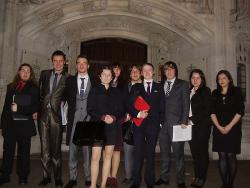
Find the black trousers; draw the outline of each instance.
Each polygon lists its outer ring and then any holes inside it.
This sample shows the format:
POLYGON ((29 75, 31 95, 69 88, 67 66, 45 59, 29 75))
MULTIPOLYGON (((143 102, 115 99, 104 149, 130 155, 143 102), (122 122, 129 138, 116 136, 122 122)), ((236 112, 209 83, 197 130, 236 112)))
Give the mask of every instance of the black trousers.
POLYGON ((3 151, 3 156, 1 169, 2 173, 2 176, 9 177, 12 171, 14 155, 15 155, 16 146, 17 144, 17 164, 16 171, 19 178, 27 178, 30 173, 30 153, 31 141, 31 137, 25 137, 14 134, 15 133, 10 133, 6 132, 4 136, 3 151))
POLYGON ((155 147, 157 142, 158 132, 157 130, 151 130, 148 125, 143 125, 143 127, 138 127, 134 126, 134 155, 134 160, 133 175, 134 173, 133 180, 133 184, 137 186, 139 186, 141 182, 141 172, 143 164, 145 158, 145 168, 144 179, 147 186, 151 186, 154 185, 155 179, 155 147))
POLYGON ((207 176, 207 172, 209 163, 209 154, 208 149, 209 145, 210 127, 205 128, 203 127, 199 127, 195 125, 193 125, 192 130, 192 139, 189 143, 193 159, 194 167, 194 174, 196 178, 199 178, 205 180, 207 176))

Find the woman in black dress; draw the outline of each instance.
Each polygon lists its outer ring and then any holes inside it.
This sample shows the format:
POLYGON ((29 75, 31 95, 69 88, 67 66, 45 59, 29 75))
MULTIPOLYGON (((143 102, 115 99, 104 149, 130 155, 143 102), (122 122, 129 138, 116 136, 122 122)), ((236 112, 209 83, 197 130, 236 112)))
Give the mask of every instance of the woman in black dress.
MULTIPOLYGON (((120 155, 122 147, 122 131, 121 122, 119 122, 117 128, 116 141, 113 154, 112 157, 111 164, 111 168, 110 177, 108 177, 106 185, 109 186, 113 187, 113 188, 118 186, 117 176, 118 168, 119 170, 120 159, 120 155)), ((122 92, 124 87, 124 81, 122 73, 123 72, 122 69, 121 65, 117 62, 116 62, 112 65, 112 69, 114 73, 114 77, 111 82, 111 87, 114 87, 118 89, 122 92)))
POLYGON ((3 157, 1 169, 0 184, 1 185, 10 181, 10 176, 12 169, 15 152, 16 142, 17 144, 17 174, 19 177, 19 184, 23 185, 27 184, 27 179, 30 172, 30 157, 31 137, 36 135, 36 131, 35 124, 32 116, 38 112, 39 100, 39 91, 37 86, 32 68, 29 64, 22 64, 19 68, 17 73, 12 83, 7 86, 7 91, 5 101, 1 118, 1 124, 2 134, 4 139, 3 150, 3 157))
MULTIPOLYGON (((100 79, 102 83, 91 89, 88 97, 87 110, 91 117, 91 121, 101 121, 105 122, 105 129, 104 136, 105 134, 104 149, 103 162, 102 177, 101 188, 106 187, 106 183, 110 170, 111 162, 111 158, 114 150, 114 146, 116 142, 116 138, 118 122, 122 115, 123 111, 122 103, 122 99, 120 91, 116 88, 110 86, 112 78, 112 72, 111 68, 107 66, 103 66, 100 71, 100 79)), ((91 188, 95 188, 97 180, 98 175, 100 156, 101 158, 102 145, 97 143, 92 146, 91 171, 91 188)))
POLYGON ((232 188, 234 180, 236 175, 237 165, 237 161, 236 154, 239 154, 241 151, 241 135, 242 137, 241 128, 241 119, 244 114, 244 101, 240 89, 234 86, 233 83, 232 77, 229 72, 225 70, 222 70, 218 72, 216 79, 217 87, 212 93, 212 98, 213 100, 212 105, 212 109, 211 118, 213 122, 214 126, 213 131, 213 151, 218 152, 219 156, 219 170, 223 184, 222 188, 232 188))
POLYGON ((190 122, 188 122, 192 125, 192 139, 189 143, 193 159, 194 171, 195 178, 191 186, 196 188, 200 188, 204 185, 207 175, 208 166, 209 160, 208 145, 209 147, 209 138, 211 130, 210 108, 211 106, 211 93, 210 89, 206 86, 206 82, 204 74, 200 69, 194 69, 190 74, 190 83, 191 87, 190 98, 190 111, 189 116, 190 122))

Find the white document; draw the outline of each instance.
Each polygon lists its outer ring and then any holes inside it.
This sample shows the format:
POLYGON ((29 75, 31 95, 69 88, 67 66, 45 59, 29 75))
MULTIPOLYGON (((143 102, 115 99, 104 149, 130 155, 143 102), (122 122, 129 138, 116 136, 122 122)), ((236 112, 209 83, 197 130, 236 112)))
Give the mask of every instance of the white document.
POLYGON ((68 122, 67 118, 68 112, 68 103, 67 102, 65 103, 61 103, 61 111, 62 125, 67 125, 68 122))
POLYGON ((185 128, 181 128, 181 125, 174 125, 173 128, 173 140, 172 140, 173 142, 184 141, 188 141, 192 139, 192 127, 191 125, 187 125, 187 127, 185 128))

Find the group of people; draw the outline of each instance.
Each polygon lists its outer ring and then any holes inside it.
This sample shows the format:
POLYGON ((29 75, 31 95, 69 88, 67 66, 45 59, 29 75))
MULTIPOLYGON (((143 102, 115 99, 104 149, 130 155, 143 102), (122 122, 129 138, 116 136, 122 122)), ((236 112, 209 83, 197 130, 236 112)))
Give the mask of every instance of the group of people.
POLYGON ((206 180, 209 161, 209 155, 208 151, 211 128, 213 126, 213 151, 219 153, 219 170, 222 182, 222 188, 232 188, 236 174, 237 166, 236 156, 241 150, 241 119, 244 114, 244 101, 240 89, 234 86, 232 77, 227 70, 219 71, 216 78, 217 87, 212 93, 206 85, 204 73, 199 69, 191 70, 189 82, 179 79, 177 65, 171 61, 165 62, 163 69, 165 79, 160 83, 154 82, 154 66, 148 62, 141 66, 137 65, 132 65, 129 70, 130 83, 125 83, 122 78, 122 67, 116 63, 111 66, 104 65, 100 67, 97 82, 88 74, 89 64, 87 57, 83 55, 78 56, 76 62, 77 73, 69 76, 64 70, 66 55, 60 50, 53 52, 51 59, 53 64, 53 69, 42 71, 37 85, 32 67, 28 64, 21 64, 14 79, 7 87, 7 92, 1 118, 1 127, 4 140, 0 182, 0 186, 9 182, 17 143, 17 173, 20 185, 27 185, 30 172, 30 157, 31 137, 37 134, 34 122, 37 118, 41 144, 41 159, 43 171, 43 178, 38 186, 46 186, 51 183, 52 171, 56 186, 63 186, 62 173, 61 145, 63 128, 61 120, 61 107, 67 102, 68 106, 66 142, 69 147, 69 180, 65 187, 71 188, 77 185, 78 150, 82 149, 85 184, 91 188, 111 186, 117 187, 117 175, 122 149, 124 153, 125 177, 122 183, 131 188, 139 188, 142 180, 141 173, 143 165, 145 165, 144 181, 147 187, 151 188, 157 186, 170 184, 171 148, 173 152, 176 166, 176 180, 178 188, 186 188, 185 178, 184 141, 173 142, 173 125, 180 125, 184 130, 188 125, 192 125, 192 139, 189 143, 193 159, 194 179, 191 186, 197 188, 202 188, 206 180), (78 121, 104 122, 104 142, 96 142, 88 146, 79 146, 72 143, 76 126, 78 121), (159 138, 161 165, 161 171, 159 179, 155 181, 155 148, 159 138), (131 122, 133 138, 133 143, 126 141, 123 137, 123 126, 129 126, 127 122, 131 122), (151 107, 146 110, 138 110, 135 105, 135 100, 141 97, 151 107), (101 157, 103 157, 101 184, 97 185, 101 157), (139 126, 130 120, 134 118, 143 120, 139 126))

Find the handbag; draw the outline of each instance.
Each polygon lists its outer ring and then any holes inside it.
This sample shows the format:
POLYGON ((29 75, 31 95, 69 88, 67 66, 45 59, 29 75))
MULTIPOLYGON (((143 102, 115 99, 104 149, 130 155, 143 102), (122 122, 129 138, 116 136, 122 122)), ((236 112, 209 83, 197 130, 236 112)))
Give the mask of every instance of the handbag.
POLYGON ((74 131, 74 133, 72 142, 76 145, 81 146, 89 146, 95 144, 93 143, 98 143, 103 144, 104 142, 105 136, 104 138, 105 127, 105 123, 102 121, 80 121, 76 123, 75 133, 74 131))
POLYGON ((134 122, 131 120, 128 121, 122 124, 122 129, 123 141, 127 143, 128 145, 132 145, 134 144, 133 137, 133 126, 134 122))

